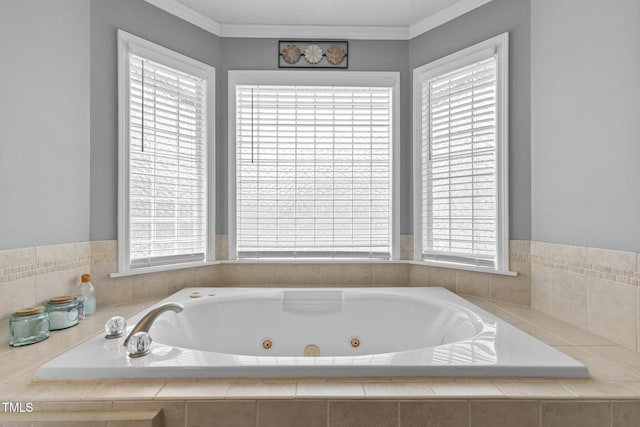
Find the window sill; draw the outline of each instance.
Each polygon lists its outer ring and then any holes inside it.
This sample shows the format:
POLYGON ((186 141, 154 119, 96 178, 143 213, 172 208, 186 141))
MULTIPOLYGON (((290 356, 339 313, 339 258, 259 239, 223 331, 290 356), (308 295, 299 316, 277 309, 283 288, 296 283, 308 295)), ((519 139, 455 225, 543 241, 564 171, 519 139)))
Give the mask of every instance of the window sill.
POLYGON ((109 277, 114 278, 133 276, 135 275, 185 269, 224 264, 341 264, 407 264, 451 269, 476 272, 515 277, 519 273, 506 270, 496 270, 488 268, 452 263, 444 263, 424 261, 398 260, 366 259, 333 259, 309 258, 307 259, 252 259, 230 260, 221 260, 201 262, 195 262, 158 266, 140 268, 121 272, 111 273, 109 277))
POLYGON ((244 259, 232 260, 219 260, 218 262, 222 264, 342 264, 340 263, 349 264, 400 264, 407 263, 407 260, 400 260, 355 258, 293 258, 289 259, 281 258, 275 258, 271 259, 267 258, 242 258, 244 259))
POLYGON ((205 261, 203 262, 192 262, 148 267, 138 268, 120 272, 112 273, 110 275, 111 278, 115 278, 131 276, 142 274, 144 274, 160 272, 176 270, 199 267, 221 264, 219 261, 205 261))
POLYGON ((515 272, 507 270, 498 270, 490 268, 484 267, 473 266, 464 264, 454 263, 450 263, 427 261, 407 261, 409 264, 450 269, 492 274, 497 275, 509 276, 513 277, 518 276, 518 272, 515 272))

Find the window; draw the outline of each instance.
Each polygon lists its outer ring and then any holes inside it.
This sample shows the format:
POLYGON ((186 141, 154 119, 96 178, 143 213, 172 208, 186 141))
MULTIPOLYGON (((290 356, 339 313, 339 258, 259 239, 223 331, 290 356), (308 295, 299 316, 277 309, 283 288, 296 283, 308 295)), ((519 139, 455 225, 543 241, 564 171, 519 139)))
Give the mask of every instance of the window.
POLYGON ((135 271, 152 271, 170 266, 184 266, 213 259, 212 249, 213 183, 212 165, 214 68, 122 31, 118 31, 119 49, 119 212, 118 233, 120 273, 135 271))
POLYGON ((396 148, 397 135, 399 78, 397 73, 314 72, 247 72, 233 71, 229 73, 230 133, 231 144, 230 153, 230 258, 270 259, 279 258, 369 258, 390 259, 395 256, 397 243, 397 203, 394 199, 396 148))
POLYGON ((414 216, 415 252, 417 260, 455 267, 501 271, 508 271, 508 196, 507 95, 508 33, 489 40, 414 70, 414 216))

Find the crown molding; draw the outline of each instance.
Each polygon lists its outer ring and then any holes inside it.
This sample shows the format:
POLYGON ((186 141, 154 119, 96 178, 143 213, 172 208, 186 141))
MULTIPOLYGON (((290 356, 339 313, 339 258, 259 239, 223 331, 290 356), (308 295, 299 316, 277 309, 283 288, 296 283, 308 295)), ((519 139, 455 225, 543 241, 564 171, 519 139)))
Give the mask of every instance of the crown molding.
POLYGON ((458 17, 493 0, 462 0, 429 17, 410 26, 409 27, 409 40, 420 35, 458 17))
POLYGON ((176 0, 145 0, 146 2, 190 23, 199 27, 217 36, 222 36, 221 31, 221 24, 214 20, 198 12, 176 0))
POLYGON ((176 0, 144 0, 161 9, 220 37, 255 38, 320 38, 362 40, 409 40, 460 16, 493 0, 461 0, 449 7, 413 25, 388 27, 382 26, 331 26, 309 25, 262 25, 222 24, 198 12, 176 0))
POLYGON ((408 27, 386 27, 364 26, 329 26, 307 25, 246 25, 222 24, 221 28, 222 37, 257 38, 268 38, 293 39, 297 38, 308 39, 326 39, 375 40, 407 40, 409 35, 408 27))

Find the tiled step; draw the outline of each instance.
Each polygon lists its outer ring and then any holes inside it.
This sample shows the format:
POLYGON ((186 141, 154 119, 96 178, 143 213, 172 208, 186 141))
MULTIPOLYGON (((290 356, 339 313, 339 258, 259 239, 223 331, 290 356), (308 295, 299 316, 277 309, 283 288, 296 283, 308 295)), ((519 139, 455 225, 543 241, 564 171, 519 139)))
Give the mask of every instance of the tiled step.
POLYGON ((160 414, 161 410, 137 410, 135 411, 40 411, 16 413, 4 413, 0 414, 0 427, 52 427, 56 426, 65 427, 161 427, 161 418, 160 414))

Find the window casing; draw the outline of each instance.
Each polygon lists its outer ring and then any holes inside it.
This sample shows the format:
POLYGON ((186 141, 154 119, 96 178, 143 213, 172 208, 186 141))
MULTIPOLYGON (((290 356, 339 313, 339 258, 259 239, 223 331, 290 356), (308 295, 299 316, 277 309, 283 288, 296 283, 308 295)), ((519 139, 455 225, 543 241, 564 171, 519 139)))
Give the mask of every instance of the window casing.
POLYGON ((397 183, 398 99, 399 78, 398 73, 289 71, 285 72, 255 71, 229 71, 230 196, 229 205, 229 259, 397 259, 398 223, 397 183))
POLYGON ((416 261, 448 267, 503 272, 508 272, 508 34, 506 33, 413 70, 414 72, 414 252, 416 261))
POLYGON ((120 30, 118 34, 119 126, 119 196, 118 219, 119 274, 153 271, 197 265, 213 260, 213 212, 213 166, 214 68, 120 30))

